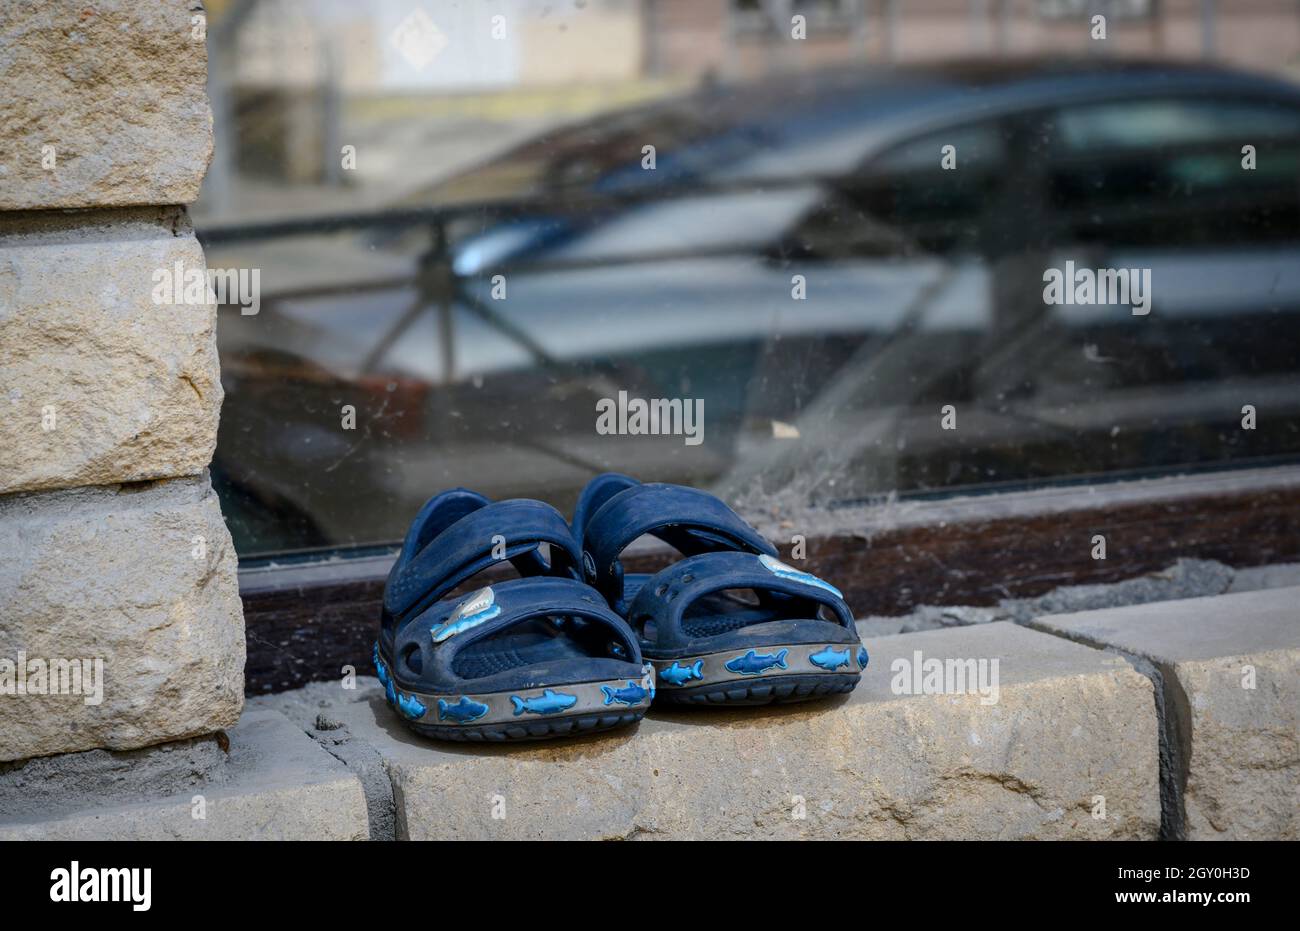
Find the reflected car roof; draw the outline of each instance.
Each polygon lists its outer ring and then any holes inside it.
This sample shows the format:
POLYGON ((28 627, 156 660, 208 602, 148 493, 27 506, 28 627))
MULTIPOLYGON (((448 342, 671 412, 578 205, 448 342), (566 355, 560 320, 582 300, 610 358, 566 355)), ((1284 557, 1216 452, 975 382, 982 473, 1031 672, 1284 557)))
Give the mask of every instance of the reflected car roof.
POLYGON ((1100 58, 1081 59, 969 60, 888 68, 843 68, 791 74, 747 84, 710 83, 690 93, 614 112, 549 132, 508 152, 483 168, 521 160, 549 162, 584 156, 596 163, 590 176, 571 180, 609 189, 650 181, 639 169, 640 143, 633 151, 613 142, 623 138, 661 144, 658 153, 685 159, 668 165, 668 173, 764 178, 791 173, 833 174, 847 170, 882 148, 924 132, 996 116, 1079 101, 1161 96, 1166 94, 1271 97, 1281 102, 1300 103, 1300 87, 1276 78, 1205 64, 1100 58), (801 149, 799 165, 782 167, 777 162, 792 149, 801 149))

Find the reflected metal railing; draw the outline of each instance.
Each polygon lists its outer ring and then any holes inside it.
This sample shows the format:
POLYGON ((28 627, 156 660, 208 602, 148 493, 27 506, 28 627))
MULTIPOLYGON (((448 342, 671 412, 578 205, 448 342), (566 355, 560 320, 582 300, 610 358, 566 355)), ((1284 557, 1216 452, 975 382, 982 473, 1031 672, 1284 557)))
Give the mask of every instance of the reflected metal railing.
MULTIPOLYGON (((398 340, 428 310, 437 314, 443 381, 455 380, 454 314, 456 307, 474 316, 519 347, 540 366, 554 368, 557 362, 537 338, 477 298, 470 285, 503 272, 541 274, 689 259, 755 255, 753 242, 678 249, 652 249, 586 257, 516 256, 463 273, 456 269, 451 230, 457 222, 472 219, 484 226, 537 217, 555 218, 580 230, 621 212, 674 200, 813 190, 822 191, 821 204, 835 198, 846 199, 855 210, 856 248, 867 246, 889 256, 922 255, 942 263, 950 275, 959 257, 922 246, 951 220, 910 220, 905 226, 868 210, 856 194, 890 179, 863 167, 851 173, 723 178, 653 178, 621 189, 601 190, 560 188, 521 198, 486 199, 427 206, 410 206, 242 223, 220 222, 198 228, 195 233, 205 248, 350 232, 371 233, 389 241, 406 232, 423 230, 429 243, 417 259, 414 275, 379 277, 341 284, 301 287, 269 296, 268 302, 367 293, 414 285, 418 294, 366 355, 361 371, 372 373, 398 340)), ((1187 200, 1172 202, 1121 203, 1054 210, 1046 235, 1087 224, 1176 223, 1189 208, 1187 200)), ((1243 189, 1235 194, 1215 193, 1212 206, 1225 212, 1258 205, 1258 193, 1243 189)), ((1218 154, 1216 143, 1196 142, 1161 148, 1162 158, 1218 154)), ((777 236, 759 253, 774 261, 789 259, 793 250, 777 236)), ((1278 138, 1271 144, 1300 146, 1300 139, 1278 138)), ((1017 175, 1017 165, 1008 164, 1007 173, 1017 175)))

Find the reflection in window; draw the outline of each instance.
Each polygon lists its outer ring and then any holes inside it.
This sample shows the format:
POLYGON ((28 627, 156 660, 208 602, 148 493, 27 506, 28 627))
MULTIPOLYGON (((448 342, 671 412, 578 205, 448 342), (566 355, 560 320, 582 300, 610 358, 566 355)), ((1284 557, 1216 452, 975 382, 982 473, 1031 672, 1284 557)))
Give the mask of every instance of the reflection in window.
MULTIPOLYGON (((833 505, 888 494, 929 494, 1260 461, 1300 455, 1300 197, 1300 98, 1279 85, 1185 69, 1161 75, 1161 99, 1148 99, 1152 75, 1130 68, 1109 77, 1104 100, 1089 100, 1106 61, 1070 69, 939 66, 887 73, 813 68, 765 82, 613 85, 617 55, 603 75, 564 82, 461 88, 453 68, 395 90, 372 86, 331 113, 339 140, 357 140, 359 162, 385 168, 338 185, 239 175, 240 164, 278 158, 268 143, 235 159, 238 210, 200 203, 194 213, 210 266, 261 268, 261 313, 223 309, 218 330, 226 396, 213 474, 242 557, 390 545, 430 494, 461 484, 495 497, 532 496, 567 507, 591 475, 611 468, 651 480, 699 483, 752 506, 833 505), (1065 264, 1150 270, 1155 287, 1149 316, 1118 306, 1044 304, 1043 270, 1065 264), (618 396, 703 400, 705 442, 692 447, 679 436, 598 436, 595 405, 618 396), (1254 405, 1269 429, 1241 430, 1242 405, 1254 405), (1257 146, 1258 167, 1241 169, 1244 143, 1257 146), (941 426, 944 405, 956 408, 956 431, 941 426), (643 146, 655 145, 656 168, 644 166, 643 146), (944 145, 955 149, 955 170, 941 164, 944 145)), ((584 28, 635 57, 629 5, 610 2, 563 14, 564 32, 532 6, 521 6, 515 58, 493 58, 494 80, 509 67, 544 69, 535 56, 584 28)), ((284 99, 276 107, 235 108, 247 131, 219 136, 318 145, 320 133, 290 134, 314 104, 284 99)), ((453 16, 440 29, 469 28, 453 16)), ((340 3, 339 16, 366 17, 340 3)))
POLYGON ((1059 121, 1059 138, 1062 145, 1076 151, 1121 148, 1153 149, 1191 143, 1253 141, 1300 135, 1300 114, 1284 106, 1231 101, 1183 100, 1166 99, 1111 102, 1099 105, 1072 107, 1063 112, 1059 121))

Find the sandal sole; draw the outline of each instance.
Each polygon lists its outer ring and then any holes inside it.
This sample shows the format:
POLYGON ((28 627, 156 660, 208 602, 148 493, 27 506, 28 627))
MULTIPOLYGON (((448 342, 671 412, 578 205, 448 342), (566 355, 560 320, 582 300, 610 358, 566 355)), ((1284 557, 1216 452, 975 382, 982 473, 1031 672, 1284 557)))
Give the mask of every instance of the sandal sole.
POLYGON ((481 693, 434 694, 410 688, 390 673, 391 665, 377 644, 373 654, 387 701, 404 725, 419 735, 440 740, 489 743, 546 740, 602 731, 637 723, 649 709, 655 693, 652 667, 646 666, 644 678, 556 684, 527 689, 481 693))
POLYGON ((704 706, 737 705, 750 706, 804 702, 852 692, 860 680, 860 675, 854 674, 793 675, 764 677, 703 685, 690 688, 660 689, 655 700, 668 704, 700 707, 704 706))
POLYGON ((649 659, 655 668, 658 687, 656 700, 665 703, 683 705, 714 705, 723 704, 754 705, 805 701, 853 691, 868 661, 865 648, 853 643, 807 643, 803 644, 781 644, 715 652, 671 660, 649 659))
POLYGON ((403 718, 403 722, 409 729, 422 736, 447 741, 493 743, 536 741, 575 736, 606 731, 634 724, 644 718, 645 710, 618 713, 595 713, 515 723, 490 724, 476 727, 472 725, 464 726, 426 725, 403 718))

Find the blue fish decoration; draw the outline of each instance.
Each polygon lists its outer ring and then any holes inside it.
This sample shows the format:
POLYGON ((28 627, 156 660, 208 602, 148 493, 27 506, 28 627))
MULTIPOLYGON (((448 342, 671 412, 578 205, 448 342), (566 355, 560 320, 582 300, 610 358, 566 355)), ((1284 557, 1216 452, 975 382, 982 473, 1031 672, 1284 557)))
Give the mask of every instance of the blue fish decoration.
POLYGON ((454 635, 482 624, 500 614, 501 608, 495 604, 495 597, 491 586, 478 591, 460 604, 446 621, 431 628, 430 632, 434 643, 440 643, 454 635))
POLYGON ((864 646, 860 646, 857 653, 857 658, 858 664, 861 669, 865 669, 868 665, 869 657, 868 652, 864 646))
POLYGON ((693 679, 703 679, 702 668, 702 660, 697 660, 693 665, 682 667, 677 660, 669 667, 658 672, 658 676, 673 686, 679 686, 693 679))
POLYGON ((379 655, 378 646, 376 643, 373 654, 373 658, 377 673, 377 676, 382 686, 387 689, 389 682, 388 670, 379 655))
POLYGON ((758 654, 752 649, 743 655, 732 659, 725 664, 725 668, 733 672, 748 675, 757 675, 768 669, 775 668, 787 669, 786 657, 789 651, 783 648, 775 654, 758 654))
POLYGON ((427 709, 414 695, 407 695, 399 693, 397 697, 397 706, 400 712, 410 719, 417 720, 425 715, 427 709))
POLYGON ((449 720, 462 724, 471 722, 486 715, 489 710, 489 705, 473 701, 469 697, 462 696, 456 704, 452 704, 441 698, 438 702, 438 714, 439 720, 449 720))
POLYGON ((603 704, 608 705, 618 702, 627 705, 634 705, 645 699, 651 693, 633 680, 628 680, 626 687, 616 689, 609 686, 600 686, 605 697, 603 704))
POLYGON ((836 651, 829 645, 822 650, 809 656, 809 661, 813 664, 828 671, 834 671, 842 666, 848 667, 850 660, 850 650, 846 648, 842 651, 836 651))
POLYGON ((385 685, 385 697, 390 706, 394 706, 396 704, 397 696, 393 681, 390 678, 385 685))
POLYGON ((559 713, 572 707, 578 700, 576 696, 545 689, 542 695, 529 698, 522 698, 513 694, 510 699, 514 706, 514 715, 518 716, 526 712, 543 715, 559 713))

